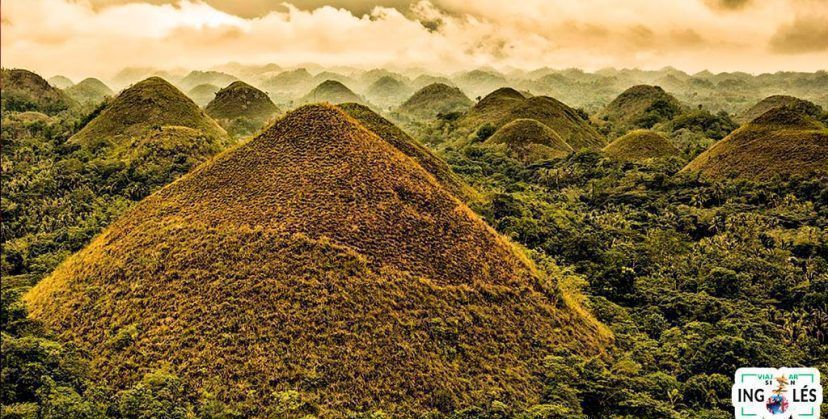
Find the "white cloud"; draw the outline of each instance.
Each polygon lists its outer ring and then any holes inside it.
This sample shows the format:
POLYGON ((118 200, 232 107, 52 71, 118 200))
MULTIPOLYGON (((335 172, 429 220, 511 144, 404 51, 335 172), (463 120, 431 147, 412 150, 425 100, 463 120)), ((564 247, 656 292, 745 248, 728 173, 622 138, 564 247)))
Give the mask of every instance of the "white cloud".
POLYGON ((423 0, 404 13, 395 8, 375 7, 370 15, 357 17, 347 10, 328 7, 304 10, 289 6, 258 17, 242 18, 196 0, 185 0, 171 4, 128 3, 94 8, 88 3, 65 0, 6 0, 2 2, 2 65, 30 68, 47 75, 59 73, 80 77, 92 74, 107 76, 126 66, 138 66, 204 68, 230 61, 253 63, 273 62, 287 67, 305 62, 370 67, 385 65, 420 66, 442 72, 485 65, 535 68, 543 66, 596 69, 605 66, 655 68, 670 65, 692 71, 701 69, 759 71, 825 69, 828 65, 825 52, 805 49, 799 54, 781 54, 767 46, 779 27, 790 27, 806 6, 810 13, 825 13, 828 3, 821 0, 768 0, 753 2, 736 10, 711 8, 705 0, 632 0, 621 3, 614 0, 525 0, 505 3, 500 0, 432 0, 423 0))

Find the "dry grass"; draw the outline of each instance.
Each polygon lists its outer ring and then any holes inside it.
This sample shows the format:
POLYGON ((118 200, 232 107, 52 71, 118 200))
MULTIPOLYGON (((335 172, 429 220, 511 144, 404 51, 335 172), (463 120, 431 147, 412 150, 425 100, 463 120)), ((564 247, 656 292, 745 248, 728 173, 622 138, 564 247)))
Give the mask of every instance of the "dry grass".
POLYGON ((484 142, 484 146, 500 150, 511 157, 521 161, 527 165, 538 161, 563 157, 573 152, 572 148, 553 130, 547 126, 535 120, 529 119, 517 119, 500 128, 488 139, 484 142))
POLYGON ((265 93, 248 84, 241 81, 236 81, 217 92, 214 99, 205 107, 206 113, 215 119, 233 119, 241 117, 245 117, 255 121, 266 122, 275 115, 281 112, 265 93))
POLYGON ((144 137, 151 131, 168 126, 179 126, 192 128, 201 132, 211 142, 226 145, 228 141, 226 132, 191 100, 169 83, 158 77, 152 77, 136 84, 120 93, 106 109, 69 140, 91 150, 108 149, 118 149, 138 138, 144 137))
POLYGON ((573 109, 561 102, 547 96, 537 96, 526 98, 519 92, 510 88, 501 88, 486 96, 479 102, 462 118, 458 122, 459 126, 469 132, 473 132, 486 123, 499 128, 517 119, 533 119, 547 126, 559 134, 564 141, 576 150, 584 148, 594 149, 603 147, 606 143, 605 139, 586 121, 573 109))
POLYGON ((674 156, 679 154, 679 150, 670 143, 665 137, 658 133, 648 130, 635 130, 615 140, 604 148, 603 151, 612 157, 619 160, 626 161, 642 161, 647 159, 674 156))
POLYGON ((658 101, 664 101, 677 111, 682 107, 679 101, 674 96, 664 91, 660 86, 642 85, 637 85, 627 89, 606 106, 601 112, 596 115, 599 119, 607 118, 606 119, 622 126, 634 124, 638 120, 644 116, 651 105, 658 101))
POLYGON ((356 120, 364 127, 376 134, 381 138, 414 160, 423 168, 435 177, 442 186, 453 193, 464 202, 469 202, 481 199, 480 194, 461 179, 451 169, 447 163, 395 125, 366 106, 353 103, 346 103, 338 106, 356 120))
POLYGON ((424 119, 433 119, 440 113, 460 112, 468 110, 473 103, 459 88, 450 86, 442 83, 434 83, 424 87, 418 91, 402 104, 398 109, 400 113, 417 118, 424 119))
POLYGON ((569 347, 581 353, 599 353, 611 337, 593 319, 568 305, 557 286, 557 277, 540 276, 522 254, 485 224, 412 159, 335 107, 315 104, 290 113, 253 140, 227 152, 145 199, 25 296, 34 317, 91 352, 97 376, 115 385, 126 386, 165 362, 195 387, 215 392, 220 399, 266 405, 273 390, 296 389, 320 406, 322 415, 351 410, 382 409, 393 415, 413 415, 452 402, 457 409, 480 400, 499 399, 519 408, 539 401, 543 387, 537 374, 543 358, 557 347, 569 347), (106 342, 123 327, 135 327, 139 332, 132 345, 119 349, 106 342))
POLYGON ((775 176, 806 175, 821 173, 828 173, 828 129, 808 116, 792 108, 781 107, 772 109, 730 134, 688 164, 682 171, 700 172, 704 175, 712 178, 735 177, 759 180, 767 180, 775 176))
POLYGON ((773 95, 762 100, 743 112, 736 116, 734 120, 742 124, 745 124, 759 117, 769 111, 775 108, 787 107, 795 109, 805 114, 815 117, 819 115, 822 111, 821 107, 809 101, 786 95, 773 95))

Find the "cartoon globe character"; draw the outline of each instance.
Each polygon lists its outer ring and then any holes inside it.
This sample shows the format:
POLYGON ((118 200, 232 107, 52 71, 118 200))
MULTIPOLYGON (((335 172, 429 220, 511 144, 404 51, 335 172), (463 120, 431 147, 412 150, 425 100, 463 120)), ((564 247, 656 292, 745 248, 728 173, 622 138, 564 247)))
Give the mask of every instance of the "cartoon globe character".
POLYGON ((773 390, 773 395, 769 397, 766 403, 766 409, 773 415, 785 413, 788 408, 789 402, 783 394, 786 390, 786 386, 789 382, 784 375, 780 377, 776 377, 776 381, 778 382, 778 387, 773 390))

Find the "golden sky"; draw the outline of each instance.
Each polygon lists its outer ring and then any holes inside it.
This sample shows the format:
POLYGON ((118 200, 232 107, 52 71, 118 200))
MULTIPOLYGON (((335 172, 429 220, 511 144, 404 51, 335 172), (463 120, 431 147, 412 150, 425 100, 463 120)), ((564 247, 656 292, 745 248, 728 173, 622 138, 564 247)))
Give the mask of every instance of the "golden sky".
POLYGON ((540 67, 598 69, 606 67, 651 69, 672 66, 692 73, 701 70, 722 71, 773 72, 781 70, 813 71, 828 69, 828 0, 395 0, 376 1, 346 0, 146 0, 4 0, 0 3, 2 23, 1 65, 32 69, 46 76, 62 74, 77 78, 92 75, 106 78, 126 66, 202 69, 233 61, 244 63, 275 63, 285 67, 308 63, 328 65, 415 67, 444 72, 481 67, 536 69, 540 67))

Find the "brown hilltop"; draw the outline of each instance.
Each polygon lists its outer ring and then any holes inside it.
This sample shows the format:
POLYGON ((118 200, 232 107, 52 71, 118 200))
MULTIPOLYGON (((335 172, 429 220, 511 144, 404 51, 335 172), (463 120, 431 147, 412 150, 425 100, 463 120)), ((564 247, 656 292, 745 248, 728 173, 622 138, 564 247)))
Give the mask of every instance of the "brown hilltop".
POLYGON ((365 100, 339 81, 331 80, 325 80, 305 95, 305 96, 298 101, 305 104, 324 102, 328 102, 334 104, 346 103, 350 102, 366 104, 365 100))
POLYGON ((451 170, 447 163, 398 127, 366 106, 354 103, 347 103, 338 106, 344 111, 359 122, 363 126, 414 160, 424 169, 434 176, 440 184, 466 203, 479 198, 479 194, 451 170))
POLYGON ((636 85, 625 90, 604 108, 596 117, 613 122, 620 126, 628 126, 653 125, 643 123, 649 113, 653 112, 654 107, 658 107, 657 113, 662 119, 666 120, 681 112, 682 106, 678 100, 659 86, 645 85, 636 85))
POLYGON ((792 108, 811 117, 818 117, 822 111, 821 107, 809 101, 786 95, 772 95, 760 101, 734 118, 738 123, 745 124, 761 116, 772 109, 784 107, 792 108))
POLYGON ((140 203, 26 295, 33 316, 90 352, 98 376, 116 385, 129 385, 148 370, 167 364, 197 390, 213 391, 223 401, 246 399, 262 407, 275 390, 297 390, 321 408, 319 415, 381 409, 392 415, 409 416, 448 406, 459 408, 494 397, 521 407, 538 402, 544 387, 537 373, 545 356, 562 345, 583 353, 596 353, 608 338, 601 326, 583 315, 557 287, 555 277, 541 276, 515 247, 496 234, 417 163, 334 106, 313 105, 291 112, 256 138, 216 158, 140 203), (111 344, 112 336, 125 328, 138 331, 128 344, 111 344))
POLYGON ((53 115, 77 106, 76 102, 59 89, 51 85, 39 75, 30 71, 21 69, 1 69, 0 74, 0 108, 4 111, 35 111, 53 115))
POLYGON ((572 148, 553 130, 547 126, 533 119, 516 119, 502 127, 483 143, 484 146, 502 150, 508 155, 526 164, 530 164, 538 161, 563 157, 573 152, 572 148))
POLYGON ((642 161, 647 159, 674 156, 679 154, 679 150, 669 142, 669 140, 662 135, 656 132, 648 130, 635 130, 615 140, 605 147, 603 151, 614 158, 625 161, 642 161))
POLYGON ((574 149, 591 148, 599 148, 605 146, 605 139, 585 120, 573 109, 558 100, 544 96, 535 96, 527 98, 518 91, 508 88, 502 88, 494 91, 482 99, 465 115, 458 121, 458 125, 468 131, 474 131, 487 124, 497 129, 517 119, 533 119, 547 126, 560 135, 562 139, 574 149))
POLYGON ((418 91, 403 103, 398 110, 401 114, 417 118, 426 119, 434 118, 441 113, 459 112, 466 111, 473 103, 459 88, 450 86, 442 83, 434 83, 424 87, 418 91))
POLYGON ((708 177, 715 178, 734 177, 758 180, 767 180, 776 176, 805 176, 820 173, 828 173, 828 130, 822 124, 796 109, 788 107, 776 107, 768 111, 716 143, 689 163, 682 171, 689 172, 699 172, 708 177))
POLYGON ((205 112, 219 122, 231 135, 238 136, 251 134, 256 132, 268 122, 277 114, 281 113, 280 109, 272 102, 266 93, 242 81, 235 81, 228 86, 218 91, 213 99, 205 108, 205 112))

